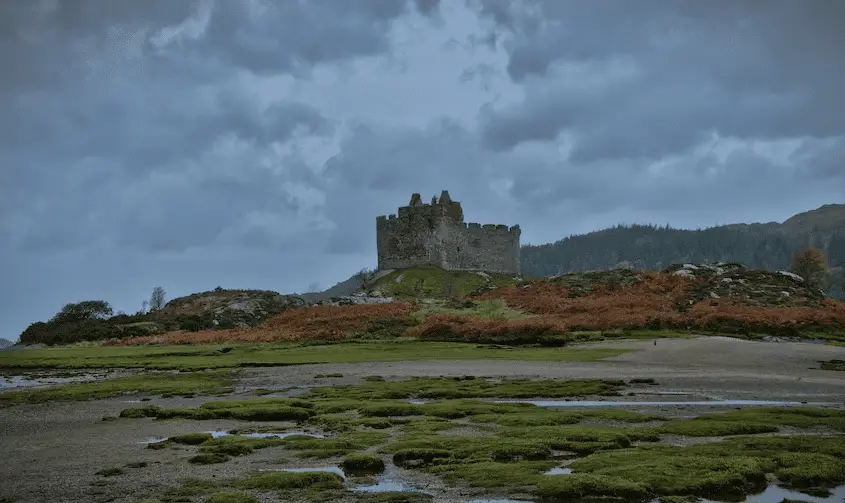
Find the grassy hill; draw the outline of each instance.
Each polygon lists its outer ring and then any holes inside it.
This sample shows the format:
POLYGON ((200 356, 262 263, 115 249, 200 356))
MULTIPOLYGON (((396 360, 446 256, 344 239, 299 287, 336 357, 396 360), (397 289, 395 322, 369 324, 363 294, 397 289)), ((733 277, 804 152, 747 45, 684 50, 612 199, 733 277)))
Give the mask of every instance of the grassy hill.
POLYGON ((469 295, 478 291, 516 284, 522 279, 518 276, 506 274, 465 271, 449 271, 433 266, 422 266, 413 268, 391 271, 365 286, 365 289, 383 296, 389 296, 401 298, 443 298, 469 295))
POLYGON ((571 236, 554 243, 522 246, 522 273, 540 276, 547 276, 583 271, 628 267, 636 269, 661 270, 675 263, 739 262, 754 268, 773 270, 786 270, 795 251, 810 246, 821 249, 827 255, 831 270, 829 278, 831 296, 845 299, 845 204, 832 204, 793 216, 782 223, 734 224, 699 230, 687 230, 647 225, 619 226, 582 235, 571 236))
POLYGON ((255 327, 187 333, 181 332, 128 338, 114 342, 122 344, 159 344, 298 341, 303 342, 385 340, 409 338, 443 342, 466 342, 504 346, 529 345, 558 346, 580 341, 624 337, 684 336, 692 332, 718 333, 750 338, 771 336, 822 339, 845 344, 845 303, 831 300, 793 275, 747 268, 738 264, 678 266, 661 271, 612 270, 570 274, 549 278, 534 279, 423 267, 388 272, 364 285, 367 292, 396 297, 391 303, 307 306, 289 309, 255 327))

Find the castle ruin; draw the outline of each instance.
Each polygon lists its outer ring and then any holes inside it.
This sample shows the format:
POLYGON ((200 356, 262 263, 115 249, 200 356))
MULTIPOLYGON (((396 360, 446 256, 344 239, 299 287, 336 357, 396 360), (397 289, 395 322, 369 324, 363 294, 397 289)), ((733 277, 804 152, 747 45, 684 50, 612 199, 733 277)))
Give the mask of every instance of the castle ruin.
POLYGON ((471 223, 464 222, 463 210, 459 202, 451 200, 448 191, 444 190, 439 198, 433 197, 430 204, 423 203, 420 194, 414 192, 408 206, 398 207, 398 215, 378 216, 376 221, 377 233, 378 265, 379 270, 407 268, 422 265, 433 265, 448 270, 468 270, 520 274, 520 229, 518 225, 513 226, 471 223))

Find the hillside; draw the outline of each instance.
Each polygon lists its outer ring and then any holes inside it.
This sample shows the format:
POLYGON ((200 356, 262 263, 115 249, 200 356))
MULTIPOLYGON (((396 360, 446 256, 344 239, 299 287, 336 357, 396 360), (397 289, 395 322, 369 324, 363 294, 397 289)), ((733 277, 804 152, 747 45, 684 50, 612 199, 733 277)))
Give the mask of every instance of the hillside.
POLYGON ((87 341, 154 335, 177 330, 192 332, 196 331, 253 327, 272 317, 292 308, 301 306, 305 303, 301 298, 263 290, 227 290, 220 288, 214 290, 172 299, 160 310, 143 313, 110 315, 110 307, 107 315, 87 315, 68 319, 54 318, 45 322, 32 323, 19 337, 24 344, 63 344, 87 341))
POLYGON ((831 295, 842 299, 845 294, 842 289, 845 282, 845 204, 824 205, 817 209, 793 216, 782 223, 734 224, 699 230, 686 230, 648 225, 619 226, 582 235, 572 236, 550 244, 522 246, 521 254, 523 275, 551 276, 563 273, 624 267, 638 269, 660 270, 674 263, 740 262, 754 268, 773 270, 787 269, 793 252, 808 246, 817 247, 825 253, 832 269, 830 277, 831 295))
POLYGON ((255 327, 189 333, 180 331, 115 340, 112 344, 158 344, 369 339, 417 337, 425 340, 503 344, 562 344, 598 338, 630 336, 633 332, 663 330, 681 332, 698 331, 754 337, 778 336, 821 338, 845 342, 845 303, 828 299, 822 291, 807 286, 802 278, 789 273, 750 269, 739 264, 691 265, 676 265, 660 272, 623 269, 569 274, 556 277, 527 280, 502 275, 498 277, 469 272, 457 272, 428 267, 389 271, 367 287, 368 295, 391 293, 395 300, 377 303, 308 306, 287 310, 255 327))

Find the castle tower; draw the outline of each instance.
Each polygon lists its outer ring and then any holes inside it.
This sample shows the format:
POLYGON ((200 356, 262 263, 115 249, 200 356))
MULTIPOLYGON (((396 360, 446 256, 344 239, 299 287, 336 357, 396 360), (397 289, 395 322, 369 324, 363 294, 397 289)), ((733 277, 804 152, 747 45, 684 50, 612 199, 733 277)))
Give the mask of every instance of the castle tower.
POLYGON ((397 214, 377 217, 377 232, 378 266, 380 270, 406 268, 423 265, 433 265, 449 270, 470 270, 520 274, 520 229, 518 225, 513 226, 470 223, 465 223, 461 203, 453 200, 447 190, 443 190, 439 198, 433 197, 430 204, 423 203, 419 193, 413 193, 408 206, 398 208, 397 214))

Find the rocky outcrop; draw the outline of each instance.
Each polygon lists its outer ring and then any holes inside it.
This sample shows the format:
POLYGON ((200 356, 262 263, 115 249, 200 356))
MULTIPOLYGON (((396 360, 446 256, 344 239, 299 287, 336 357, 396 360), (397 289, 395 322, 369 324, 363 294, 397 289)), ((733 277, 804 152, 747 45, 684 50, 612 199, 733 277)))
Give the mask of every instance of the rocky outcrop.
POLYGON ((822 290, 809 286, 801 276, 787 271, 770 271, 748 268, 738 263, 718 263, 716 264, 690 264, 674 265, 666 269, 665 273, 691 278, 695 280, 692 287, 688 290, 687 301, 690 305, 706 299, 727 298, 740 301, 751 306, 789 307, 794 306, 815 306, 827 297, 822 290))
POLYGON ((157 314, 164 317, 180 317, 183 321, 181 329, 192 330, 191 323, 199 325, 196 329, 219 328, 244 328, 257 325, 266 319, 289 309, 304 306, 305 302, 301 297, 292 295, 283 295, 277 292, 261 290, 228 290, 218 289, 173 299, 157 314))

